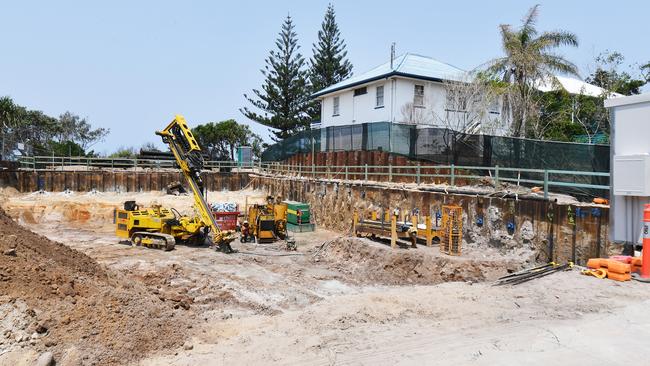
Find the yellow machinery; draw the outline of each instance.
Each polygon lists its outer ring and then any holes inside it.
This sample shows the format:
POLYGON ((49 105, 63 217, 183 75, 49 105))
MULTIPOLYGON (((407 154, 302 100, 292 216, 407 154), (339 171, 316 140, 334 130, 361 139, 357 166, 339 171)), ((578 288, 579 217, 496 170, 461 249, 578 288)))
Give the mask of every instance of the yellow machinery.
POLYGON ((248 215, 247 220, 249 226, 246 231, 242 231, 241 236, 241 241, 244 242, 249 240, 264 243, 273 242, 279 239, 284 239, 286 236, 286 224, 287 204, 278 201, 274 202, 273 196, 268 196, 266 204, 257 204, 251 205, 248 209, 248 215))
POLYGON ((455 205, 444 205, 442 208, 442 236, 440 244, 440 251, 450 255, 461 255, 462 237, 462 207, 455 205))
POLYGON ((192 192, 195 203, 195 207, 198 212, 198 219, 205 227, 209 229, 214 244, 221 250, 228 253, 233 252, 230 243, 235 239, 233 231, 220 229, 204 197, 204 184, 200 174, 204 164, 202 153, 198 144, 187 124, 183 116, 177 114, 174 119, 164 130, 156 132, 169 147, 175 158, 192 192))
POLYGON ((424 224, 419 223, 419 212, 410 214, 410 220, 400 214, 400 210, 396 209, 391 212, 387 211, 383 212, 372 211, 369 218, 363 216, 356 212, 354 213, 353 222, 353 234, 359 236, 364 236, 390 238, 392 248, 397 247, 397 239, 405 240, 411 243, 411 247, 415 248, 418 240, 424 241, 427 246, 431 246, 435 238, 440 238, 441 232, 434 227, 431 216, 424 216, 424 224))
POLYGON ((230 244, 234 238, 234 232, 220 229, 204 197, 204 185, 200 174, 204 163, 200 148, 182 115, 178 115, 164 130, 156 132, 169 147, 189 186, 193 195, 198 216, 192 217, 182 216, 175 210, 156 206, 152 208, 139 209, 133 200, 126 202, 124 209, 115 211, 116 233, 118 237, 130 239, 135 245, 142 245, 169 250, 173 249, 176 241, 180 241, 202 245, 208 233, 212 238, 212 242, 221 250, 228 253, 233 252, 230 244))
POLYGON ((167 250, 173 250, 177 241, 195 245, 203 245, 205 238, 203 223, 195 217, 182 216, 174 209, 163 208, 159 205, 148 208, 140 209, 134 201, 126 201, 123 209, 115 211, 116 234, 118 237, 131 240, 134 245, 138 245, 167 250))

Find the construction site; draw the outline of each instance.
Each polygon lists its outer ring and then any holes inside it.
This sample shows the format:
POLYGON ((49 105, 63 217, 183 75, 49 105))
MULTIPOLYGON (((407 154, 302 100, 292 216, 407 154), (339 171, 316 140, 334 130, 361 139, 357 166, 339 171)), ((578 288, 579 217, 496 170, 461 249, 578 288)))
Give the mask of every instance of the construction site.
POLYGON ((608 202, 581 202, 569 195, 502 181, 490 174, 471 185, 462 169, 442 174, 440 166, 425 167, 382 152, 300 154, 283 163, 255 163, 206 168, 184 118, 179 116, 159 134, 169 146, 176 164, 142 159, 127 167, 115 167, 115 161, 31 160, 32 165, 2 170, 0 258, 0 364, 113 365, 276 364, 422 364, 438 358, 441 364, 545 364, 579 357, 580 363, 642 364, 650 355, 646 345, 650 320, 646 310, 650 286, 630 279, 630 274, 641 270, 639 256, 620 257, 622 248, 609 239, 608 202), (351 159, 363 162, 337 169, 342 161, 351 159), (612 353, 612 349, 630 349, 634 352, 612 353))
POLYGON ((540 4, 466 1, 338 2, 328 1, 179 2, 8 2, 3 5, 0 86, 0 366, 391 365, 599 365, 650 366, 650 60, 644 42, 650 3, 544 1, 540 4))

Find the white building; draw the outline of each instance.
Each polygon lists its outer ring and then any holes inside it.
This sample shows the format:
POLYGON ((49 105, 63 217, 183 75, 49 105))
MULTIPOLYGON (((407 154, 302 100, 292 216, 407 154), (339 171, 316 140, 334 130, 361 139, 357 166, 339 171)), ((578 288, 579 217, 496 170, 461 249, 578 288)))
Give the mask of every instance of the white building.
MULTIPOLYGON (((470 74, 456 67, 425 56, 408 53, 366 72, 349 78, 313 94, 312 97, 321 101, 321 127, 348 125, 376 122, 387 122, 413 124, 419 127, 441 127, 469 133, 504 135, 508 133, 509 123, 501 113, 500 101, 497 97, 481 95, 481 91, 458 87, 464 85, 468 85, 472 78, 470 74)), ((546 92, 561 88, 572 94, 581 94, 597 97, 605 95, 606 90, 575 78, 557 75, 555 82, 541 82, 534 86, 541 91, 546 92)), ((620 96, 612 92, 611 96, 620 96)))
POLYGON ((610 174, 611 189, 610 194, 610 239, 617 242, 638 243, 641 236, 643 227, 643 215, 644 205, 650 203, 650 138, 650 93, 638 95, 606 99, 605 106, 610 110, 611 136, 612 143, 610 150, 612 164, 610 174))
MULTIPOLYGON (((450 125, 449 120, 461 121, 457 114, 465 112, 449 108, 450 104, 449 82, 463 82, 469 79, 468 73, 454 66, 420 55, 406 53, 367 72, 354 76, 315 93, 313 97, 321 101, 321 127, 348 125, 376 122, 388 122, 413 124, 427 126, 447 127, 469 132, 478 132, 476 126, 466 126, 456 123, 450 125), (473 127, 470 131, 466 127, 473 127)), ((499 103, 492 103, 484 114, 488 118, 499 118, 499 103)))

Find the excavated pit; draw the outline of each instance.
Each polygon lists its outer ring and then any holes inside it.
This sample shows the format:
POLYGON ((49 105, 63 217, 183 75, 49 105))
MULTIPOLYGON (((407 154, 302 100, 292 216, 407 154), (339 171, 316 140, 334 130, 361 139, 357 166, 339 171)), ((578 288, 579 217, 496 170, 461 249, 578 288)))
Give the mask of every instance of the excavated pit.
MULTIPOLYGON (((0 314, 5 320, 0 331, 20 329, 2 340, 0 348, 14 353, 54 351, 58 363, 71 364, 80 359, 101 364, 130 364, 150 355, 177 352, 185 342, 198 342, 201 337, 234 321, 244 321, 250 317, 272 321, 311 309, 340 296, 355 296, 384 291, 411 291, 413 285, 458 284, 485 282, 527 266, 535 260, 533 246, 513 248, 494 248, 480 240, 464 241, 462 257, 441 254, 437 245, 392 249, 387 244, 349 236, 319 227, 315 232, 295 234, 298 252, 287 252, 282 242, 262 245, 236 242, 232 244, 240 253, 225 256, 206 248, 179 246, 173 251, 165 252, 119 244, 114 234, 113 210, 128 199, 135 199, 144 206, 158 203, 191 215, 193 201, 191 196, 170 196, 159 192, 129 193, 23 193, 0 191, 0 204, 16 222, 3 215, 5 231, 0 242, 3 250, 17 244, 17 257, 0 257, 0 289, 5 296, 0 304, 0 314), (30 338, 42 321, 47 328, 46 336, 30 338), (159 334, 166 334, 163 342, 157 338, 159 334), (32 282, 34 290, 27 290, 32 282)), ((267 192, 250 189, 236 192, 211 192, 212 200, 235 202, 241 205, 263 201, 267 192)))
POLYGON ((531 263, 535 256, 532 251, 515 253, 505 256, 488 248, 482 248, 478 254, 466 254, 462 256, 451 256, 440 253, 438 246, 429 247, 418 245, 418 249, 408 248, 392 249, 385 244, 364 238, 342 237, 326 243, 314 256, 314 261, 326 263, 330 269, 343 273, 347 280, 362 284, 401 285, 429 285, 454 281, 476 282, 491 281, 503 275, 520 269, 531 263))

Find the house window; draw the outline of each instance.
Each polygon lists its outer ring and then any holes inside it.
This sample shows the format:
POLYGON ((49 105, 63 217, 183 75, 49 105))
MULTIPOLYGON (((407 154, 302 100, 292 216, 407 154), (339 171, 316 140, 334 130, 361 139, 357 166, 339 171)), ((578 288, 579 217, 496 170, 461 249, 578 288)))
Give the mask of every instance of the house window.
POLYGON ((378 86, 376 89, 376 106, 377 108, 385 106, 384 105, 384 86, 382 85, 383 86, 378 86))
POLYGON ((414 94, 413 105, 419 107, 423 107, 424 105, 424 85, 417 85, 417 83, 414 87, 414 94))
POLYGON ((333 116, 338 116, 339 114, 339 96, 337 96, 333 98, 333 116))
POLYGON ((354 90, 354 96, 358 96, 362 95, 367 94, 367 88, 365 87, 361 87, 363 88, 358 88, 354 90))

